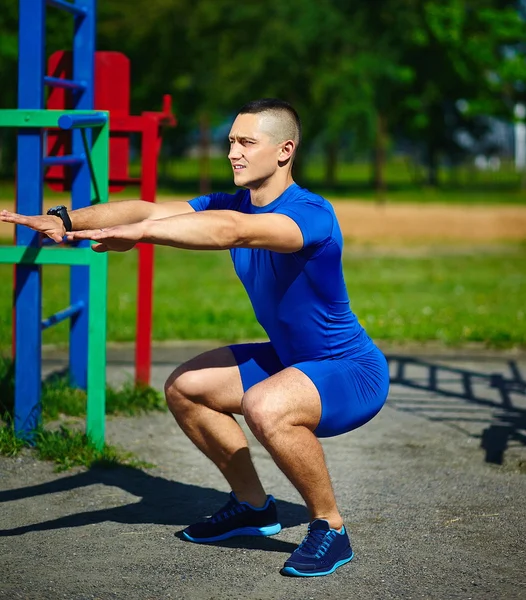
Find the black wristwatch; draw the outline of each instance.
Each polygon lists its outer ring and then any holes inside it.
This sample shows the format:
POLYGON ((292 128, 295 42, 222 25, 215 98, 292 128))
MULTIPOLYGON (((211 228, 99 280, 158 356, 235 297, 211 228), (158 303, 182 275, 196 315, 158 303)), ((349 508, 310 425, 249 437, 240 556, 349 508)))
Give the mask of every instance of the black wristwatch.
POLYGON ((49 209, 47 212, 47 215, 58 216, 62 221, 67 232, 72 231, 72 223, 69 215, 66 206, 62 205, 58 205, 49 209))

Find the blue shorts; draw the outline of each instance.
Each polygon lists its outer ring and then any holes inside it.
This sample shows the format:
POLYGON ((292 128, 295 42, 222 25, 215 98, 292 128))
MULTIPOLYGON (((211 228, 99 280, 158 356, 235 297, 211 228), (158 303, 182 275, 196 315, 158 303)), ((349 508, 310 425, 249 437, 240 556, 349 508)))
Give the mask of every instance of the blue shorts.
MULTIPOLYGON (((302 362, 290 366, 297 368, 310 378, 318 390, 321 400, 321 419, 314 433, 319 437, 330 437, 345 433, 357 428, 369 421, 380 411, 387 398, 389 387, 389 369, 386 359, 380 350, 375 347, 364 355, 346 359, 332 359, 302 362)), ((245 392, 254 385, 285 368, 279 359, 271 342, 234 345, 230 346, 240 370, 243 387, 245 392)))

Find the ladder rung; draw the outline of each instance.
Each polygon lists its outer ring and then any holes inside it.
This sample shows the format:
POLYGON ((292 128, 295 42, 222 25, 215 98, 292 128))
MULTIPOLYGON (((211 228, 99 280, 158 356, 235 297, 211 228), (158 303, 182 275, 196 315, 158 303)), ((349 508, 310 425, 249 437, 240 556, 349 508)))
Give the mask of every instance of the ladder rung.
POLYGON ((54 314, 48 318, 41 321, 41 326, 42 330, 44 330, 55 324, 56 324, 76 315, 84 308, 84 302, 80 301, 70 306, 65 309, 54 314))
POLYGON ((78 7, 74 4, 67 2, 63 0, 47 0, 47 4, 56 8, 62 9, 74 15, 79 16, 85 16, 87 13, 87 9, 84 7, 78 7))
POLYGON ((44 76, 44 82, 46 86, 67 89, 82 90, 86 90, 86 83, 67 79, 57 78, 58 77, 44 76))
POLYGON ((74 155, 52 156, 48 156, 43 159, 43 164, 48 167, 55 166, 60 166, 65 165, 72 166, 76 165, 83 164, 86 158, 84 154, 74 155))

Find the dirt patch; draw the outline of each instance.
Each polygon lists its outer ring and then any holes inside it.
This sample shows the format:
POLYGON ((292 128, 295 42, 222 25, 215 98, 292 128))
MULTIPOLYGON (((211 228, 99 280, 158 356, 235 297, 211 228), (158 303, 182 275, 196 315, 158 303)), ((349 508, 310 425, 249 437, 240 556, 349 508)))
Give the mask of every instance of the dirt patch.
POLYGON ((526 239, 526 207, 516 206, 499 207, 495 206, 392 204, 381 205, 359 201, 334 201, 333 204, 345 236, 357 242, 379 244, 428 243, 446 241, 458 243, 491 243, 499 241, 518 241, 526 239))
MULTIPOLYGON (((516 241, 526 240, 526 206, 490 206, 423 204, 392 204, 380 205, 376 203, 356 200, 334 200, 333 203, 345 237, 359 243, 380 245, 429 244, 444 242, 483 244, 504 241, 516 241)), ((14 228, 11 224, 0 223, 0 237, 12 238, 14 228)), ((0 209, 14 210, 13 204, 8 202, 0 203, 0 209)), ((58 201, 45 201, 45 210, 58 201)), ((176 197, 167 197, 160 201, 179 199, 176 197)))

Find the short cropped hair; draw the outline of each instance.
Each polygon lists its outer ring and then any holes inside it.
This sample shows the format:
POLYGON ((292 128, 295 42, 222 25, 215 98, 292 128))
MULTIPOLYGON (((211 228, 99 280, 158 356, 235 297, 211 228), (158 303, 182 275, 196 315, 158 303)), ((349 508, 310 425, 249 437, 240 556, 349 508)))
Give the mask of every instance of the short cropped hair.
POLYGON ((296 143, 296 151, 301 142, 302 132, 301 122, 297 111, 287 102, 279 99, 271 98, 265 98, 246 103, 238 112, 238 114, 256 114, 267 113, 275 119, 276 124, 271 133, 277 143, 290 139, 296 143))

